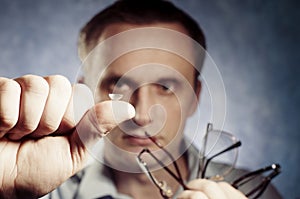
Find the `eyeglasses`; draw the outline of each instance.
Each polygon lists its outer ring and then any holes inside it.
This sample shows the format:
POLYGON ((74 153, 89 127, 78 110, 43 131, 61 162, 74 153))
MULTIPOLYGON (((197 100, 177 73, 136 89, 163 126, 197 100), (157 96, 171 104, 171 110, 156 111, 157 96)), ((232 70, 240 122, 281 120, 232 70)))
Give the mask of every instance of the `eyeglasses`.
MULTIPOLYGON (((202 148, 200 152, 200 162, 198 172, 198 177, 211 179, 214 180, 223 180, 225 175, 227 175, 234 167, 238 154, 238 148, 242 144, 235 137, 225 131, 213 130, 212 124, 208 124, 205 136, 204 136, 202 148), (206 171, 211 162, 218 162, 218 158, 225 154, 227 155, 231 152, 230 158, 222 158, 221 160, 227 163, 222 163, 224 169, 219 169, 217 174, 206 176, 206 171), (228 147, 224 148, 220 148, 221 144, 223 147, 225 143, 231 143, 228 147)), ((155 139, 146 132, 145 133, 154 144, 165 153, 165 154, 172 162, 175 172, 174 172, 150 150, 146 148, 144 149, 138 154, 137 159, 138 163, 143 171, 156 186, 159 190, 161 195, 164 199, 171 198, 174 193, 165 180, 159 180, 153 174, 148 166, 147 162, 143 159, 143 155, 148 154, 158 164, 181 185, 184 190, 189 190, 182 177, 182 175, 174 158, 169 151, 168 151, 155 139)), ((247 184, 259 176, 262 178, 259 184, 255 187, 246 192, 246 196, 249 197, 258 198, 266 189, 272 179, 280 173, 280 166, 277 164, 248 173, 237 179, 232 184, 235 188, 244 190, 247 184), (265 177, 261 177, 263 173, 269 172, 267 171, 271 171, 269 175, 265 177)))
POLYGON ((279 164, 273 164, 271 165, 246 174, 243 176, 235 180, 232 184, 232 186, 238 189, 242 189, 246 196, 255 199, 259 198, 263 193, 273 178, 280 174, 281 170, 281 168, 279 164), (249 186, 247 187, 248 182, 252 181, 257 178, 260 178, 257 180, 261 182, 258 185, 251 189, 249 189, 249 186), (266 177, 261 177, 264 173, 266 177))

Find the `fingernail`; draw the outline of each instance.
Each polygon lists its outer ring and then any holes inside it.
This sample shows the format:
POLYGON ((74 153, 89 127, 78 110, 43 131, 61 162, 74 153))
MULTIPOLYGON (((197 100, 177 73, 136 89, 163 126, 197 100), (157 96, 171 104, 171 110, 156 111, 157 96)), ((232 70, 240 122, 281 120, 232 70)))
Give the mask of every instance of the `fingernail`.
POLYGON ((89 109, 94 105, 94 101, 92 92, 86 85, 82 84, 75 84, 73 87, 73 98, 74 114, 74 118, 76 123, 78 123, 83 116, 87 111, 89 109))
POLYGON ((130 104, 126 102, 122 101, 112 101, 113 115, 116 122, 119 123, 123 122, 130 119, 134 117, 136 113, 135 110, 135 108, 130 104))

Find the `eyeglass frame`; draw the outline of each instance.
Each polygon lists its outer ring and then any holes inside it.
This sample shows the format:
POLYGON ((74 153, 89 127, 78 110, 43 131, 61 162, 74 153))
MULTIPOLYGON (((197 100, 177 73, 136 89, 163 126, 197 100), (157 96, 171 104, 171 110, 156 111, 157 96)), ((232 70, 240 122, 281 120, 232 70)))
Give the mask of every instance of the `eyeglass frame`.
POLYGON ((182 177, 182 175, 180 171, 176 161, 169 151, 168 151, 158 142, 146 132, 145 131, 146 136, 148 136, 151 141, 159 148, 164 151, 171 160, 177 174, 173 172, 161 161, 147 148, 145 148, 141 151, 137 157, 138 163, 145 168, 144 173, 145 171, 147 175, 152 181, 159 189, 162 196, 167 199, 167 198, 171 197, 172 191, 173 190, 168 189, 167 185, 162 181, 158 181, 152 174, 146 163, 146 162, 143 161, 141 157, 143 153, 147 153, 156 160, 157 163, 161 166, 182 186, 184 190, 190 190, 185 183, 182 177))
MULTIPOLYGON (((177 174, 174 173, 147 148, 145 148, 138 154, 137 159, 139 165, 143 167, 143 170, 152 181, 159 189, 162 196, 165 199, 172 197, 172 190, 168 189, 166 182, 162 181, 158 181, 152 174, 145 161, 141 157, 143 153, 147 153, 164 169, 182 186, 184 190, 192 190, 185 184, 178 166, 174 158, 169 151, 168 151, 158 142, 145 131, 146 136, 159 148, 164 151, 166 155, 170 158, 177 174)), ((269 175, 263 178, 262 182, 248 193, 244 194, 248 197, 252 196, 254 194, 259 191, 254 197, 253 199, 256 199, 263 194, 267 187, 270 183, 273 178, 280 174, 281 168, 279 164, 272 164, 272 165, 250 172, 243 175, 230 184, 237 189, 244 184, 250 181, 256 177, 256 176, 260 175, 265 172, 272 171, 269 175)), ((211 160, 216 157, 226 152, 241 146, 241 141, 238 140, 237 142, 224 149, 207 159, 206 160, 205 164, 201 173, 201 178, 204 178, 207 167, 211 160)), ((209 123, 207 127, 207 132, 211 129, 209 125, 212 125, 209 123)), ((205 161, 204 156, 202 157, 202 163, 205 161)), ((201 169, 199 164, 198 176, 201 169)))
MULTIPOLYGON (((164 151, 164 152, 172 161, 174 167, 176 172, 176 174, 170 170, 167 166, 154 155, 149 149, 145 148, 141 151, 137 157, 138 163, 145 168, 144 171, 149 177, 152 181, 160 190, 161 195, 165 198, 169 198, 172 191, 168 189, 166 184, 162 181, 158 181, 150 171, 146 163, 146 162, 143 161, 141 157, 143 153, 148 153, 151 157, 155 159, 155 161, 171 175, 183 188, 185 190, 190 190, 184 182, 181 173, 175 160, 173 156, 158 142, 146 132, 145 131, 146 136, 159 148, 164 151)), ((237 140, 237 142, 223 150, 212 156, 211 158, 207 159, 206 163, 204 167, 204 171, 201 172, 204 176, 208 164, 213 158, 237 147, 241 146, 241 142, 237 140)), ((207 129, 207 131, 211 129, 212 126, 209 122, 207 129)), ((199 170, 200 172, 200 167, 199 170)))
MULTIPOLYGON (((208 123, 207 125, 206 132, 203 139, 202 149, 200 151, 200 159, 201 163, 199 165, 197 174, 197 178, 206 178, 205 176, 208 164, 212 161, 211 160, 220 155, 231 150, 236 149, 242 145, 241 141, 236 139, 233 135, 224 131, 219 131, 218 133, 219 135, 216 141, 215 140, 215 144, 217 143, 218 139, 220 139, 221 134, 224 134, 232 137, 235 141, 233 144, 217 153, 213 155, 209 158, 207 158, 205 154, 206 152, 206 148, 208 136, 209 133, 213 131, 213 127, 212 123, 208 123)), ((209 177, 209 179, 213 179, 217 181, 223 180, 225 175, 226 175, 230 172, 227 172, 221 176, 219 175, 209 177)), ((235 158, 232 166, 234 166, 237 160, 237 154, 235 158)))

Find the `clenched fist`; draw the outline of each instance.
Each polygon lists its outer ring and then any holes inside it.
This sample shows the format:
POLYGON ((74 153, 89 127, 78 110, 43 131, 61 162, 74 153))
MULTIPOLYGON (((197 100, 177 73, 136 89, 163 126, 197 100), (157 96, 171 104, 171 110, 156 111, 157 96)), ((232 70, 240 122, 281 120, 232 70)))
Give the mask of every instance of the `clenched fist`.
MULTIPOLYGON (((80 105, 87 108, 82 112, 83 118, 76 124, 74 116, 73 98, 74 92, 74 88, 66 78, 58 75, 54 76, 42 77, 31 75, 27 75, 16 79, 0 78, 0 198, 36 198, 48 193, 57 187, 63 182, 83 168, 87 157, 87 153, 86 144, 92 144, 103 134, 110 131, 119 123, 134 117, 134 108, 129 104, 125 102, 117 102, 119 107, 129 111, 120 111, 117 121, 112 108, 112 101, 106 101, 96 104, 91 108, 92 103, 80 105)), ((85 98, 85 92, 80 92, 83 93, 80 97, 85 98)), ((86 101, 82 99, 82 104, 86 101)))

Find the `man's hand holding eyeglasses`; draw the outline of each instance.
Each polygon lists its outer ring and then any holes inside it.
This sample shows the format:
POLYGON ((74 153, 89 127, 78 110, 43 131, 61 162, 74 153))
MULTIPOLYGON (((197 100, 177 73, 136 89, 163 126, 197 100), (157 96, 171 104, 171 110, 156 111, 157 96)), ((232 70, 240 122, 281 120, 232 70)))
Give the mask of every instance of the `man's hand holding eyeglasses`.
POLYGON ((204 179, 197 179, 188 183, 187 186, 190 190, 186 190, 181 193, 178 197, 178 199, 221 199, 219 198, 226 199, 246 199, 246 198, 243 193, 242 193, 238 190, 234 188, 229 184, 225 182, 215 182, 210 180, 204 179))
MULTIPOLYGON (((118 123, 131 118, 134 116, 134 110, 132 106, 127 103, 122 102, 121 106, 133 111, 122 112, 118 121, 114 116, 112 108, 112 101, 107 101, 99 103, 85 113, 83 117, 77 125, 75 125, 73 103, 73 89, 70 83, 65 77, 59 76, 54 76, 42 77, 31 75, 28 75, 15 79, 0 78, 0 198, 36 198, 50 192, 74 174, 84 167, 87 156, 87 150, 81 139, 83 138, 85 143, 90 143, 96 140, 100 134, 104 134, 114 128, 118 123), (94 114, 97 118, 96 124, 91 124, 90 118, 94 114), (79 135, 77 126, 87 134, 79 135)), ((88 105, 81 104, 83 107, 88 105)))

